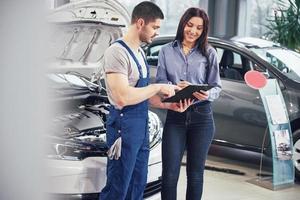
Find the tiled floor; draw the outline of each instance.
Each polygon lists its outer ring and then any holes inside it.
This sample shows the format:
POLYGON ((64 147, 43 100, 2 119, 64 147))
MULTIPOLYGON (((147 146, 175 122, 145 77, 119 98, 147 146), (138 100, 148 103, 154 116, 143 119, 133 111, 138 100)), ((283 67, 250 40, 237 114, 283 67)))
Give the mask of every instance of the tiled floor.
MULTIPOLYGON (((221 168, 233 169, 238 170, 245 173, 245 175, 237 175, 221 172, 210 170, 205 170, 204 191, 202 200, 269 200, 300 200, 300 185, 298 182, 292 187, 285 189, 274 191, 249 183, 246 181, 256 177, 256 175, 259 171, 257 167, 250 166, 229 160, 217 158, 219 157, 209 156, 208 160, 206 165, 221 168)), ((185 200, 186 179, 185 166, 181 166, 181 172, 178 187, 178 200, 185 200)))

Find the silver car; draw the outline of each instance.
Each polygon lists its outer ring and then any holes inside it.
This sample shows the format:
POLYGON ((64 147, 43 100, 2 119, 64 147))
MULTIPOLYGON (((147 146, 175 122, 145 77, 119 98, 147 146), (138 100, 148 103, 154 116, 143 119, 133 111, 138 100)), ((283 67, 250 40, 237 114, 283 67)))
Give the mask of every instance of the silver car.
MULTIPOLYGON (((104 85, 102 69, 104 51, 113 41, 122 36, 124 29, 129 25, 129 14, 121 4, 114 0, 86 0, 88 1, 73 2, 58 8, 51 13, 48 18, 51 27, 50 40, 51 53, 48 77, 52 101, 56 108, 53 112, 53 118, 50 131, 48 135, 49 145, 47 156, 47 169, 49 180, 48 193, 58 199, 98 199, 99 193, 106 183, 106 175, 107 151, 105 134, 106 130, 105 124, 109 106, 104 85)), ((149 110, 150 153, 147 185, 144 194, 144 199, 159 199, 161 182, 161 144, 162 124, 157 114, 149 110)))

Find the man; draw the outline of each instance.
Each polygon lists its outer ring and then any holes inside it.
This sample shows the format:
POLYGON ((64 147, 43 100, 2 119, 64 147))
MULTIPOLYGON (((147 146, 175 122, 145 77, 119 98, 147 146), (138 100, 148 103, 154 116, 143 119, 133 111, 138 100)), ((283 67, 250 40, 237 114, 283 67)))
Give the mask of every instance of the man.
POLYGON ((160 27, 160 21, 165 17, 158 6, 151 2, 145 1, 137 5, 132 12, 131 24, 127 32, 122 39, 118 40, 107 49, 104 56, 105 60, 104 68, 108 95, 111 105, 110 113, 107 122, 107 143, 110 148, 109 153, 109 158, 107 166, 107 182, 100 195, 100 200, 121 200, 125 199, 134 200, 138 200, 142 199, 147 177, 149 150, 148 119, 148 103, 147 99, 151 98, 150 102, 157 107, 166 108, 182 112, 191 104, 190 100, 183 103, 162 104, 158 95, 167 97, 175 94, 174 90, 179 89, 177 86, 168 84, 154 84, 148 85, 149 75, 149 70, 145 60, 145 56, 139 45, 143 42, 150 43, 157 34, 157 32, 160 27))

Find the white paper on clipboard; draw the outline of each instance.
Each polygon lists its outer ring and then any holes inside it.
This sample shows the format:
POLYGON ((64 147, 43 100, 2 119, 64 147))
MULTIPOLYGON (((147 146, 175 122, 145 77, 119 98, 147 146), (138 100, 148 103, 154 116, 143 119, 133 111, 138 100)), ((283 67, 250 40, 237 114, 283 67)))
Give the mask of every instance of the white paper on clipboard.
POLYGON ((288 123, 288 121, 284 108, 283 103, 279 95, 267 95, 269 96, 265 96, 267 105, 269 110, 269 112, 271 116, 272 124, 281 124, 288 123))

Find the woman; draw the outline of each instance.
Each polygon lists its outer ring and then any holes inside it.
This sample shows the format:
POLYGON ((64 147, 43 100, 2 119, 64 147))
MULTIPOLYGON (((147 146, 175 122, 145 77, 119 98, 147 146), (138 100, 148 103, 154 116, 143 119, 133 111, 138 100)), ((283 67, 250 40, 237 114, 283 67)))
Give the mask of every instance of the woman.
POLYGON ((186 168, 187 176, 187 181, 186 200, 201 199, 203 187, 203 175, 205 163, 209 147, 211 143, 215 129, 211 106, 212 101, 218 98, 221 87, 217 57, 215 49, 208 45, 208 32, 209 20, 207 14, 202 10, 198 8, 189 8, 183 15, 179 23, 176 36, 174 41, 165 45, 161 50, 159 55, 158 68, 156 79, 158 83, 167 83, 171 82, 183 88, 190 84, 205 84, 214 85, 215 87, 208 91, 195 92, 193 95, 196 100, 185 112, 180 113, 169 110, 167 116, 163 134, 162 151, 163 170, 162 185, 162 200, 176 200, 177 185, 182 157, 185 149, 187 150, 187 164, 186 168))

